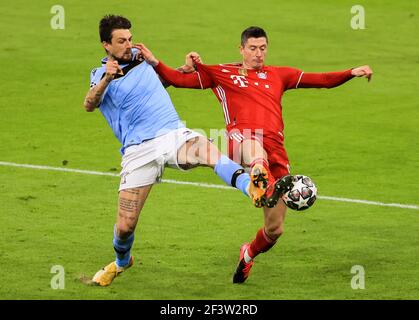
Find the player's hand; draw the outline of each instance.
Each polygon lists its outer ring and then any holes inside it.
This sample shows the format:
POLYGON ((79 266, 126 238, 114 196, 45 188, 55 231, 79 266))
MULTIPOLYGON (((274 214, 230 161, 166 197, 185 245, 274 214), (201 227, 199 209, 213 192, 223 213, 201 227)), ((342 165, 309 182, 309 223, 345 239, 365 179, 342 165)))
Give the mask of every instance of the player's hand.
POLYGON ((358 77, 365 77, 369 80, 367 81, 371 81, 371 80, 373 73, 372 69, 367 65, 363 66, 362 66, 352 69, 351 75, 358 77))
POLYGON ((186 55, 185 59, 185 63, 181 68, 183 73, 190 73, 195 71, 196 69, 195 64, 198 63, 202 63, 202 61, 200 55, 196 52, 190 52, 186 55))
POLYGON ((154 67, 157 66, 157 65, 159 62, 154 56, 152 52, 143 44, 141 43, 137 43, 139 44, 134 44, 133 47, 137 48, 140 52, 141 57, 144 58, 145 61, 154 67))
POLYGON ((107 80, 109 81, 113 80, 116 74, 123 74, 123 72, 118 63, 113 57, 109 56, 107 61, 106 64, 106 73, 105 75, 107 80))

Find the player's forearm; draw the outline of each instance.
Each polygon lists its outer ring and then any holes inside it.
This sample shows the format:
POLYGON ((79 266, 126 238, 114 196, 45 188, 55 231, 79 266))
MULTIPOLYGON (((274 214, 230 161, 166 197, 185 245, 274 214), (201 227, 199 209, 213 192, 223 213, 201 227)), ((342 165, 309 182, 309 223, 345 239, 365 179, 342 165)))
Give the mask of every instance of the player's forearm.
POLYGON ((86 111, 91 112, 96 108, 99 106, 100 102, 105 90, 112 79, 113 78, 105 76, 96 86, 95 86, 90 89, 85 98, 84 102, 84 106, 86 110, 86 111))
POLYGON ((202 88, 201 84, 198 77, 197 73, 186 73, 180 72, 167 66, 159 60, 159 63, 153 67, 155 70, 166 83, 175 87, 186 88, 195 88, 199 89, 202 88))
POLYGON ((339 72, 317 73, 304 73, 302 76, 298 85, 298 88, 332 88, 341 85, 354 77, 351 72, 351 69, 339 72))
MULTIPOLYGON (((188 68, 189 67, 184 65, 177 68, 175 69, 179 72, 184 73, 190 73, 195 71, 196 70, 191 70, 188 68)), ((169 87, 171 84, 164 79, 159 75, 159 78, 162 84, 165 88, 169 87)))

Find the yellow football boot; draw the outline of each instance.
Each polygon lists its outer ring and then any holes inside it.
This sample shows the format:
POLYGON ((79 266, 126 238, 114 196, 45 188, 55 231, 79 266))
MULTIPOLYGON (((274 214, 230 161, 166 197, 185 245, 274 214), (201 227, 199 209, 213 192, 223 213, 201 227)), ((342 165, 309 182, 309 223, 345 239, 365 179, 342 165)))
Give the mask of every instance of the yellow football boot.
POLYGON ((128 265, 124 267, 119 267, 117 266, 115 261, 112 262, 97 272, 94 276, 92 280, 92 282, 98 285, 103 286, 107 286, 111 284, 114 279, 115 278, 121 273, 133 265, 134 260, 132 256, 131 255, 128 265))
POLYGON ((264 196, 265 194, 268 182, 268 173, 262 164, 256 164, 252 166, 250 174, 251 182, 249 186, 249 194, 252 199, 254 205, 259 208, 265 206, 266 200, 264 196))

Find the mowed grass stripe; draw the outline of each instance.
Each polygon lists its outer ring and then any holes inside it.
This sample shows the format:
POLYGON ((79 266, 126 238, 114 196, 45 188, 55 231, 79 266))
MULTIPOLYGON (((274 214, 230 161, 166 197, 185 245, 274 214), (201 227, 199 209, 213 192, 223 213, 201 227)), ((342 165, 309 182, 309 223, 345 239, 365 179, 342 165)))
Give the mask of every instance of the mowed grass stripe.
MULTIPOLYGON (((0 161, 0 165, 5 166, 34 169, 42 170, 57 171, 73 173, 78 173, 90 175, 110 176, 119 177, 119 174, 87 170, 65 168, 48 166, 38 165, 25 164, 21 164, 9 162, 4 162, 0 161)), ((390 207, 394 207, 398 208, 407 209, 419 210, 419 206, 417 205, 410 204, 390 203, 386 203, 375 201, 357 199, 343 198, 328 196, 318 196, 318 199, 330 201, 334 201, 352 203, 356 203, 370 205, 390 207)), ((163 179, 162 182, 171 184, 186 185, 190 185, 198 187, 221 189, 235 189, 228 186, 213 184, 194 182, 183 181, 168 179, 163 179)))

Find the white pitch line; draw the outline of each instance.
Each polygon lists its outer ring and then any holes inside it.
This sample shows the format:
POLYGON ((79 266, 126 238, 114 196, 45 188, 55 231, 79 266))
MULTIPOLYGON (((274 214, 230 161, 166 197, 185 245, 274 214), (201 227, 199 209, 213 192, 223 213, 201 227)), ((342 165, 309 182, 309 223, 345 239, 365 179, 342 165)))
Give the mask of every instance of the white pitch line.
POLYGON ((72 169, 56 167, 37 165, 24 164, 20 164, 8 162, 1 162, 0 160, 0 165, 5 166, 6 166, 35 169, 43 170, 58 171, 75 173, 79 173, 92 175, 113 176, 119 176, 119 174, 102 172, 85 170, 76 169, 72 169))
MULTIPOLYGON (((73 169, 57 167, 45 166, 39 165, 21 164, 9 162, 4 162, 0 161, 0 165, 5 166, 43 170, 67 172, 94 175, 119 177, 119 174, 87 170, 73 169)), ((401 208, 408 209, 419 210, 419 205, 404 204, 394 203, 386 203, 375 201, 345 198, 334 197, 326 196, 318 196, 319 199, 333 201, 352 203, 356 203, 370 205, 401 208)), ((233 190, 234 188, 227 186, 217 184, 213 184, 194 182, 183 181, 168 179, 163 179, 162 182, 171 184, 186 185, 190 185, 199 187, 219 189, 228 189, 233 190)))
POLYGON ((334 201, 346 202, 363 204, 380 206, 393 207, 408 209, 410 209, 419 210, 419 206, 417 205, 402 204, 396 203, 386 203, 374 201, 356 199, 344 198, 333 197, 327 196, 319 196, 318 198, 320 199, 334 201))

